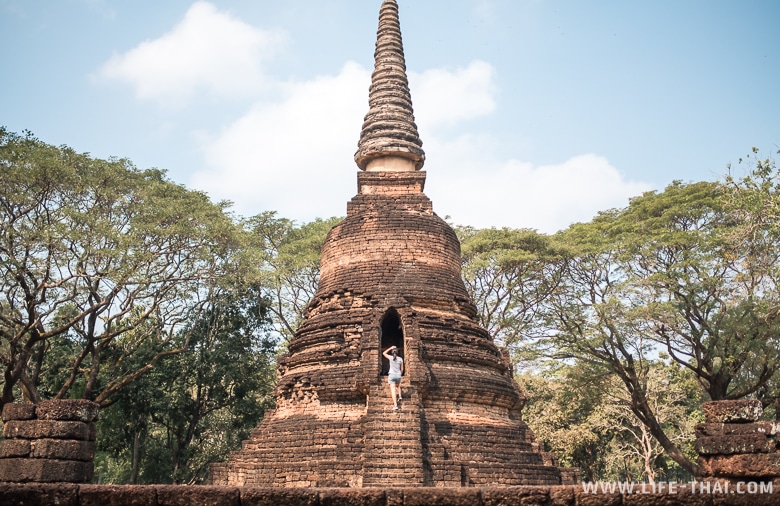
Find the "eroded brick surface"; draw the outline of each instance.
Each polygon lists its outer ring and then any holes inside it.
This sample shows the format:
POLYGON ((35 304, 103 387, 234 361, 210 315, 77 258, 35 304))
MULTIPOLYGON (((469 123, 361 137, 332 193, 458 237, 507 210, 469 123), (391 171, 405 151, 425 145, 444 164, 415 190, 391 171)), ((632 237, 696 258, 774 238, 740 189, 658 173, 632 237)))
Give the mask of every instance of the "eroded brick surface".
POLYGON ((240 498, 241 506, 317 506, 319 499, 319 493, 317 489, 298 489, 271 487, 265 487, 261 488, 253 487, 243 487, 240 491, 240 498))
POLYGON ((699 454, 700 474, 709 481, 729 483, 743 481, 769 482, 780 478, 780 447, 778 447, 778 435, 780 428, 779 422, 759 422, 755 421, 761 413, 761 404, 755 400, 744 400, 740 401, 719 401, 705 403, 704 407, 708 423, 696 425, 696 449, 699 454))
POLYGON ((4 440, 0 441, 0 482, 41 483, 55 483, 62 482, 83 483, 91 481, 94 472, 93 463, 95 448, 96 429, 94 421, 97 417, 97 404, 88 401, 52 400, 33 405, 5 405, 3 414, 9 416, 3 427, 4 440), (18 406, 9 410, 7 406, 18 406), (39 420, 36 416, 46 417, 39 420))
POLYGON ((240 490, 234 487, 201 487, 169 485, 165 486, 155 486, 158 506, 240 506, 240 490))
POLYGON ((756 422, 760 417, 763 412, 762 406, 760 401, 756 399, 744 399, 740 400, 711 401, 703 403, 703 409, 707 423, 747 423, 756 422))
POLYGON ((30 442, 31 451, 29 455, 33 458, 43 458, 65 460, 88 461, 92 461, 95 453, 95 441, 89 441, 68 440, 48 439, 37 439, 30 442))
POLYGON ((87 423, 97 421, 100 409, 98 404, 84 399, 68 399, 66 400, 48 400, 42 401, 35 406, 36 417, 41 420, 79 421, 87 423))
POLYGON ((708 460, 712 476, 721 477, 758 478, 775 477, 780 476, 780 453, 776 453, 741 454, 724 456, 720 455, 710 457, 708 460))
POLYGON ((94 423, 89 423, 70 421, 32 420, 13 420, 5 423, 3 430, 3 437, 10 439, 41 439, 45 438, 58 439, 65 439, 85 441, 94 441, 96 437, 96 429, 94 423))
POLYGON ((777 446, 775 440, 767 435, 758 433, 760 434, 729 435, 717 436, 707 436, 697 437, 695 445, 697 452, 701 455, 724 455, 754 453, 767 453, 774 452, 777 446))
POLYGON ((712 436, 735 435, 758 434, 764 434, 768 436, 774 436, 780 433, 780 422, 768 422, 742 423, 715 423, 699 424, 695 426, 696 436, 712 436))
POLYGON ((6 458, 0 460, 0 476, 3 482, 36 482, 40 483, 61 482, 81 483, 89 481, 93 474, 93 462, 84 462, 65 460, 39 459, 32 458, 6 458))
POLYGON ((465 505, 472 506, 578 506, 582 505, 665 506, 753 506, 776 505, 780 499, 779 492, 738 493, 733 483, 730 489, 713 487, 710 492, 693 494, 688 491, 611 494, 584 493, 581 486, 551 487, 418 488, 378 488, 350 489, 221 487, 172 485, 125 486, 103 485, 35 484, 12 484, 0 483, 0 501, 3 506, 97 506, 171 505, 312 506, 318 505, 343 506, 465 505))
POLYGON ((30 455, 31 445, 29 440, 17 439, 5 439, 0 441, 0 458, 26 457, 30 455))
POLYGON ((36 418, 35 404, 30 404, 8 403, 3 406, 2 416, 3 421, 18 420, 29 420, 36 418))
POLYGON ((0 483, 0 503, 4 506, 48 506, 52 505, 63 506, 78 506, 78 486, 71 484, 22 484, 0 483))
POLYGON ((78 492, 78 502, 79 506, 153 506, 157 504, 157 494, 155 486, 145 485, 126 486, 122 485, 84 485, 79 487, 78 492))

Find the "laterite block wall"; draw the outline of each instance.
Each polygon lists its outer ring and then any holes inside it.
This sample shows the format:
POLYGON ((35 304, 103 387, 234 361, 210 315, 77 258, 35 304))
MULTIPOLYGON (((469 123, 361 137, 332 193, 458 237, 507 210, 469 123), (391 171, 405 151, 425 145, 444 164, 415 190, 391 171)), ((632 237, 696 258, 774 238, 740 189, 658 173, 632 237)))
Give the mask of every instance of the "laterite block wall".
MULTIPOLYGON (((86 400, 50 400, 35 404, 6 404, 2 411, 4 440, 0 440, 0 482, 60 482, 85 483, 92 480, 96 433, 95 423, 99 413, 99 405, 86 400)), ((1 499, 0 504, 5 504, 1 499)))

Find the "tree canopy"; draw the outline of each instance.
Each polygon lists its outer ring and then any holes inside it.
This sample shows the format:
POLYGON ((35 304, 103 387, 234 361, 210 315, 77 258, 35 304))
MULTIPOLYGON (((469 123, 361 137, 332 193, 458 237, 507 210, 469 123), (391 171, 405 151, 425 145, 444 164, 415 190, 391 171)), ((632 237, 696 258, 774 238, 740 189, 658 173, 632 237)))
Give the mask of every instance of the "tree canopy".
MULTIPOLYGON (((577 400, 593 402, 593 412, 610 412, 610 421, 620 420, 626 434, 641 435, 645 442, 635 448, 643 447, 645 463, 634 466, 648 479, 653 479, 661 454, 690 475, 698 474, 695 456, 690 452, 691 425, 683 435, 667 422, 674 400, 660 396, 658 377, 661 364, 687 385, 698 384, 698 396, 685 388, 689 417, 694 417, 700 401, 751 397, 760 399, 769 413, 778 416, 778 381, 780 377, 780 332, 778 283, 780 270, 780 236, 777 218, 780 207, 780 175, 772 158, 761 158, 756 151, 742 162, 748 169, 742 177, 731 176, 720 182, 673 183, 661 192, 648 192, 631 200, 627 207, 602 212, 590 222, 577 224, 549 237, 531 231, 459 229, 463 245, 463 272, 466 283, 479 308, 482 322, 524 368, 523 383, 552 401, 566 389, 589 385, 593 395, 580 392, 577 400), (604 388, 608 384, 610 400, 619 398, 622 414, 610 409, 604 388), (550 385, 549 377, 562 384, 550 385)), ((538 433, 551 434, 550 427, 540 427, 554 405, 561 411, 551 419, 573 419, 580 436, 590 418, 577 409, 548 403, 542 422, 531 422, 538 433)), ((607 461, 589 462, 580 455, 579 462, 595 479, 611 472, 607 461)), ((584 453, 604 444, 604 432, 591 427, 582 441, 584 453)), ((544 441, 553 448, 557 445, 552 437, 544 441)), ((555 435, 568 442, 567 432, 555 435)), ((580 445, 561 448, 564 454, 580 445)), ((632 447, 623 441, 615 449, 632 447)), ((618 444, 613 433, 609 445, 618 444)))
MULTIPOLYGON (((118 392, 116 402, 101 414, 96 473, 104 482, 155 483, 204 483, 208 478, 208 466, 212 462, 224 459, 248 437, 251 429, 257 426, 266 409, 273 406, 273 387, 275 383, 275 340, 270 337, 266 302, 259 296, 256 286, 222 292, 211 300, 198 319, 179 332, 175 338, 179 346, 186 347, 185 351, 160 362, 147 374, 118 392)), ((137 354, 134 358, 141 363, 144 359, 137 354)))
POLYGON ((552 359, 581 361, 603 369, 619 378, 630 399, 630 409, 674 460, 693 475, 699 473, 696 465, 674 442, 659 417, 659 408, 650 400, 654 393, 649 380, 655 358, 662 351, 675 363, 689 371, 700 386, 706 400, 736 399, 754 395, 770 406, 777 398, 776 388, 780 366, 780 337, 777 314, 778 302, 777 270, 780 242, 768 239, 772 227, 746 223, 738 215, 743 212, 722 183, 674 183, 661 192, 649 192, 632 200, 627 208, 602 213, 590 223, 575 225, 555 236, 568 250, 566 270, 559 286, 545 302, 537 323, 547 336, 526 345, 529 351, 552 359), (755 227, 746 235, 745 226, 755 227))
POLYGON ((550 237, 532 230, 500 229, 476 229, 469 227, 457 227, 456 231, 461 242, 464 283, 478 308, 481 325, 488 330, 499 345, 512 348, 530 338, 534 330, 532 323, 543 302, 559 284, 565 263, 563 252, 550 237))
POLYGON ((261 288, 263 297, 267 299, 275 331, 284 344, 288 343, 295 331, 302 322, 306 306, 315 294, 319 278, 320 258, 321 248, 330 229, 337 224, 341 218, 319 219, 300 225, 288 219, 278 217, 275 212, 266 212, 244 220, 243 225, 249 238, 248 248, 255 254, 254 261, 258 268, 257 281, 261 288))
POLYGON ((195 320, 218 282, 237 275, 239 238, 224 206, 211 203, 205 194, 189 190, 166 179, 163 170, 138 170, 126 159, 100 160, 67 148, 47 145, 29 134, 21 136, 0 129, 0 295, 0 361, 3 367, 1 404, 15 400, 15 386, 32 402, 40 401, 39 384, 48 351, 65 345, 72 355, 60 359, 56 386, 49 385, 54 398, 80 397, 108 405, 113 394, 148 371, 161 358, 184 350, 173 338, 187 322, 195 320), (141 348, 147 349, 148 359, 140 364, 125 359, 141 348), (112 374, 100 376, 107 369, 112 374))

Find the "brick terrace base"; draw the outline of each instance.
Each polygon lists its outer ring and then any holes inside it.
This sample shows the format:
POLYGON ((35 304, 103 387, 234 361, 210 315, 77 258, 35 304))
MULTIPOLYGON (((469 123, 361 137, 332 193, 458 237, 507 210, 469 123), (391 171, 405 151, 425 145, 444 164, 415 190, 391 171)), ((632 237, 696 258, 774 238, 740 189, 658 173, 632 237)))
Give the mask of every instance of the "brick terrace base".
POLYGON ((674 494, 635 494, 631 495, 586 493, 581 486, 529 487, 435 488, 374 488, 352 489, 316 488, 268 488, 164 485, 128 486, 62 484, 20 484, 0 483, 0 503, 4 506, 35 506, 56 504, 60 506, 138 506, 142 505, 163 506, 185 506, 198 505, 221 506, 440 506, 448 505, 477 506, 503 506, 518 505, 583 506, 612 505, 616 506, 735 505, 759 506, 780 504, 780 483, 775 481, 772 494, 693 494, 682 492, 674 494))

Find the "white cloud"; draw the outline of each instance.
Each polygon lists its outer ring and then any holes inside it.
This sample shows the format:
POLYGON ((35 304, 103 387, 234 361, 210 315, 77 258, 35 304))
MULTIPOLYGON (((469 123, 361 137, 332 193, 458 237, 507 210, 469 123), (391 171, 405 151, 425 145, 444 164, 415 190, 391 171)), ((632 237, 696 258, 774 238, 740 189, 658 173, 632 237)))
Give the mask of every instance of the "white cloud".
MULTIPOLYGON (((450 215, 455 223, 480 227, 525 227, 551 233, 578 221, 588 221, 599 211, 626 205, 629 198, 652 188, 648 184, 628 181, 603 157, 590 154, 575 157, 558 164, 539 166, 527 162, 495 159, 496 140, 488 136, 464 135, 454 138, 447 133, 449 124, 490 112, 495 105, 491 67, 477 62, 466 69, 453 72, 434 70, 416 76, 413 98, 418 121, 428 126, 423 136, 427 158, 425 169, 428 173, 426 191, 440 216, 450 215), (448 91, 446 100, 431 99, 436 88, 448 91)), ((363 116, 367 110, 370 72, 355 63, 347 63, 337 76, 322 76, 306 82, 285 85, 285 100, 279 103, 258 103, 246 114, 216 136, 203 142, 208 169, 196 173, 190 184, 211 194, 213 198, 234 200, 236 213, 247 215, 274 209, 282 216, 304 222, 319 217, 344 216, 347 201, 355 195, 357 168, 353 161, 363 116)))
MULTIPOLYGON (((196 134, 206 163, 192 177, 189 185, 208 192, 213 198, 233 200, 235 212, 246 216, 272 209, 285 217, 303 222, 322 217, 346 214, 346 203, 356 192, 356 166, 353 160, 364 114, 367 110, 370 71, 355 63, 347 63, 336 76, 320 76, 304 82, 283 82, 263 74, 262 63, 275 55, 287 40, 281 30, 264 31, 243 22, 203 1, 193 4, 181 22, 163 36, 112 58, 101 70, 101 76, 131 82, 140 98, 158 100, 163 104, 183 104, 200 92, 223 96, 242 96, 255 102, 247 112, 217 133, 196 134), (282 94, 282 100, 261 102, 262 93, 271 89, 282 94)), ((433 69, 409 76, 415 111, 427 156, 428 181, 425 189, 440 216, 450 215, 455 223, 483 227, 528 227, 551 233, 574 222, 590 220, 598 211, 626 205, 627 199, 651 188, 646 183, 626 181, 605 158, 588 154, 543 167, 516 160, 496 159, 493 153, 505 152, 491 136, 465 135, 455 137, 453 126, 461 126, 464 121, 493 113, 497 106, 498 89, 493 66, 483 61, 474 61, 462 69, 433 69)))
POLYGON ((516 160, 494 161, 485 156, 489 144, 483 139, 462 138, 450 143, 433 142, 428 154, 428 160, 438 159, 437 163, 425 164, 429 171, 427 193, 434 202, 434 208, 439 215, 449 215, 454 223, 484 228, 493 227, 533 228, 545 233, 551 233, 563 229, 576 222, 587 222, 600 211, 628 205, 628 199, 654 188, 647 183, 628 181, 603 157, 591 154, 576 156, 561 163, 541 166, 516 160))
MULTIPOLYGON (((236 213, 252 214, 265 210, 277 210, 281 216, 303 221, 319 217, 345 214, 347 201, 356 193, 356 166, 353 160, 363 118, 368 109, 368 90, 371 72, 355 63, 347 63, 338 76, 322 76, 308 82, 285 85, 286 97, 283 103, 260 103, 213 139, 205 139, 205 151, 208 169, 195 174, 191 182, 194 187, 206 190, 215 198, 233 200, 236 213)), ((474 62, 466 68, 453 71, 434 69, 412 77, 416 117, 423 125, 443 125, 490 113, 495 106, 492 67, 484 62, 474 62)))
POLYGON ((132 84, 139 99, 155 99, 167 105, 183 105, 201 91, 220 96, 254 96, 268 84, 260 64, 272 57, 286 44, 287 36, 282 30, 265 31, 247 24, 227 13, 218 11, 215 6, 201 0, 192 5, 181 22, 170 31, 159 38, 144 42, 123 54, 113 56, 98 72, 99 77, 124 81, 132 84))
POLYGON ((305 221, 318 217, 338 216, 346 214, 346 203, 356 192, 356 173, 358 169, 353 160, 363 116, 368 108, 369 71, 355 63, 347 63, 338 75, 318 77, 309 82, 287 85, 285 102, 279 103, 259 103, 250 111, 206 144, 205 153, 208 169, 194 174, 191 186, 208 191, 215 198, 235 201, 235 211, 245 215, 273 209, 284 217, 305 221))
POLYGON ((431 69, 420 74, 410 73, 409 77, 416 118, 422 128, 451 125, 457 122, 490 114, 495 110, 497 87, 494 82, 495 72, 491 65, 482 61, 474 61, 466 68, 453 71, 442 69, 431 69))

